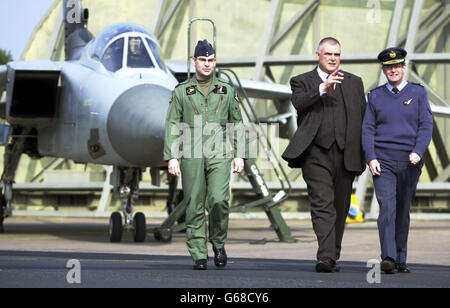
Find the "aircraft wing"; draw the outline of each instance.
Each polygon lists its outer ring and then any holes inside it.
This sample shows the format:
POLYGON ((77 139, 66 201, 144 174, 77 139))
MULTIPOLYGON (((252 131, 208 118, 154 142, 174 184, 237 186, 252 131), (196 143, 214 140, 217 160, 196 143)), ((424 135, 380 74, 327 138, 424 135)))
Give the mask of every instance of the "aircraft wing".
MULTIPOLYGON (((258 81, 248 80, 243 79, 239 81, 249 97, 254 98, 264 99, 279 100, 290 100, 292 93, 290 86, 278 84, 258 81)), ((239 86, 238 82, 233 79, 231 80, 235 88, 239 86)))
MULTIPOLYGON (((241 79, 239 81, 249 97, 254 98, 264 99, 283 100, 290 100, 292 93, 291 89, 288 85, 284 85, 272 83, 257 81, 241 79)), ((176 77, 178 81, 184 81, 187 77, 187 63, 182 61, 166 61, 166 64, 170 72, 176 77)), ((237 80, 230 76, 232 82, 235 87, 239 87, 237 80)), ((195 69, 191 64, 191 74, 194 74, 195 69)), ((222 75, 225 80, 229 79, 223 76, 222 75)))
MULTIPOLYGON (((166 60, 166 65, 169 70, 173 75, 182 74, 187 74, 187 63, 186 61, 168 60, 167 62, 166 60)), ((194 71, 195 73, 195 69, 191 62, 191 75, 194 71)))

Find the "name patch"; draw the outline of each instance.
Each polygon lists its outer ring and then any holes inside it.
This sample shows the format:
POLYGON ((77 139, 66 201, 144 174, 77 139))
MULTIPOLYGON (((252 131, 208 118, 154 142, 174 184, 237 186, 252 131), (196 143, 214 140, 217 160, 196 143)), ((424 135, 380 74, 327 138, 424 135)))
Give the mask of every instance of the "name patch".
POLYGON ((218 86, 216 85, 215 89, 212 91, 216 94, 227 94, 227 88, 224 86, 218 86))

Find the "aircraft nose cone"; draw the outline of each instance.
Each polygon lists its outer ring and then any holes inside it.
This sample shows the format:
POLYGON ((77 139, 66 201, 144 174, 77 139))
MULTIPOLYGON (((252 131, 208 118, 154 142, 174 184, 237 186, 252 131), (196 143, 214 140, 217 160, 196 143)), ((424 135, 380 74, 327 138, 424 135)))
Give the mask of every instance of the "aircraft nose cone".
POLYGON ((109 114, 107 124, 108 134, 112 145, 115 151, 124 159, 134 165, 144 167, 164 165, 163 156, 163 152, 165 133, 165 123, 171 92, 169 89, 155 85, 140 85, 132 88, 123 93, 114 103, 109 114))

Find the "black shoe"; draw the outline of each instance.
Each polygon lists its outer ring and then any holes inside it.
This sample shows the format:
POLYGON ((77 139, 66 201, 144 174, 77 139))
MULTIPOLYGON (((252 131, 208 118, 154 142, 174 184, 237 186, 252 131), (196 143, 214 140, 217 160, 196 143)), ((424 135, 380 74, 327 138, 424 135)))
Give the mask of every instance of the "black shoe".
POLYGON ((391 258, 387 257, 382 261, 380 265, 381 265, 381 270, 384 271, 385 274, 395 274, 394 270, 396 267, 394 262, 391 258))
POLYGON ((195 261, 195 263, 193 267, 194 270, 207 270, 207 261, 206 259, 203 259, 195 261))
POLYGON ((225 249, 226 248, 222 248, 218 249, 213 245, 213 250, 215 255, 214 260, 216 267, 220 268, 224 268, 227 264, 227 255, 225 249))
POLYGON ((328 257, 323 257, 318 260, 315 268, 317 272, 328 273, 332 273, 336 272, 336 262, 332 259, 328 257))
POLYGON ((410 273, 410 269, 409 268, 406 264, 407 263, 396 263, 395 266, 399 274, 400 273, 410 273))

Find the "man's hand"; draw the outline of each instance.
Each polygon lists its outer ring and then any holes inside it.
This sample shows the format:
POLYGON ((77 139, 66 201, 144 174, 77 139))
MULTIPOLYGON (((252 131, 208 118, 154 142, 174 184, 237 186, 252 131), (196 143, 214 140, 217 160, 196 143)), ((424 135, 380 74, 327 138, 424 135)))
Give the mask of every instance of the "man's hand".
POLYGON ((233 161, 233 172, 236 173, 240 173, 244 168, 244 159, 240 158, 235 158, 233 161))
POLYGON ((177 177, 179 177, 181 174, 180 165, 178 159, 171 159, 168 164, 168 168, 169 174, 173 175, 177 177))
POLYGON ((421 157, 417 154, 413 152, 409 155, 409 159, 412 164, 415 165, 421 161, 421 157))
POLYGON ((344 74, 338 70, 337 70, 330 74, 329 77, 320 85, 320 89, 322 92, 326 92, 330 89, 333 89, 334 85, 337 84, 341 84, 344 79, 344 74))
POLYGON ((381 168, 379 162, 376 160, 372 160, 371 162, 370 160, 369 167, 371 172, 373 176, 379 176, 381 173, 381 168))

